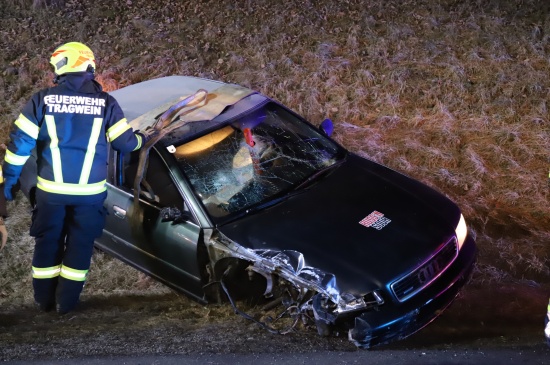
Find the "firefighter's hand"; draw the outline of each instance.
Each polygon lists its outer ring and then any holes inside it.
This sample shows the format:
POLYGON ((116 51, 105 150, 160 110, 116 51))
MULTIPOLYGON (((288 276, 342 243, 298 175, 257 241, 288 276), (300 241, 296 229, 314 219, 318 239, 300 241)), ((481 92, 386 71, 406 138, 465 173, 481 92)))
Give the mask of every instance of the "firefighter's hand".
POLYGON ((149 127, 144 130, 139 130, 135 132, 140 135, 142 138, 142 145, 146 145, 144 144, 146 143, 156 135, 156 131, 153 129, 149 127))
POLYGON ((146 144, 149 139, 148 136, 143 133, 139 131, 138 131, 134 133, 141 138, 141 147, 142 147, 146 144))
POLYGON ((0 245, 0 251, 2 251, 6 244, 8 236, 8 233, 3 221, 2 220, 0 227, 1 242, 0 245))

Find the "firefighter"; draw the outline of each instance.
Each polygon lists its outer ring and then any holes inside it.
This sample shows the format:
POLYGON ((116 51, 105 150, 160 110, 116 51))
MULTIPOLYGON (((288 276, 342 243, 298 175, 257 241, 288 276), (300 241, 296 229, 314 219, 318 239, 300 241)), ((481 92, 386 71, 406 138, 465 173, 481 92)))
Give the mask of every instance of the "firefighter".
POLYGON ((127 152, 139 149, 146 141, 146 136, 133 130, 127 122, 119 105, 113 97, 102 90, 101 85, 94 80, 95 58, 90 48, 80 42, 69 42, 55 49, 50 60, 55 72, 54 86, 37 92, 23 108, 13 127, 4 160, 4 195, 7 200, 13 200, 13 189, 32 150, 36 147, 37 173, 36 203, 33 209, 30 233, 36 240, 32 264, 34 298, 40 310, 49 311, 56 308, 58 313, 63 314, 73 310, 77 304, 89 270, 95 238, 100 236, 104 227, 106 211, 102 204, 106 198, 107 152, 108 142, 116 151, 127 152))

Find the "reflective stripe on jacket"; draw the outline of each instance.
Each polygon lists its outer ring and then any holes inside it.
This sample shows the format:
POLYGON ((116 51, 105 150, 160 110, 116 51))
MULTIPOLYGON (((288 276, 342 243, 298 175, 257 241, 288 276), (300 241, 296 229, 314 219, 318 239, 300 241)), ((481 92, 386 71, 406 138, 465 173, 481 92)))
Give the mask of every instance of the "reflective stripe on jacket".
POLYGON ((71 78, 80 87, 76 90, 72 81, 36 93, 26 105, 15 122, 4 160, 4 180, 15 183, 19 177, 23 166, 35 147, 37 155, 38 188, 50 194, 64 196, 63 203, 71 200, 70 195, 82 203, 82 197, 91 196, 104 193, 107 171, 108 141, 116 150, 127 152, 141 148, 141 136, 135 133, 127 122, 119 105, 112 96, 102 91, 100 86, 92 79, 82 79, 71 78))

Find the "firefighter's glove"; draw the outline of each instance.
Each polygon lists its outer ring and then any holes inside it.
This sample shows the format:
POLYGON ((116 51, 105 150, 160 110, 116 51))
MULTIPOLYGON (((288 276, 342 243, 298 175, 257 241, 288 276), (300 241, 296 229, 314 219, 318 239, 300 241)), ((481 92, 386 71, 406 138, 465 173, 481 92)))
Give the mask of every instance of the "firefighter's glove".
POLYGON ((145 146, 145 145, 151 138, 151 137, 139 130, 134 133, 141 138, 141 147, 145 146))
POLYGON ((15 184, 10 182, 7 179, 4 184, 4 195, 6 199, 6 200, 10 201, 13 200, 13 193, 12 191, 15 184))
POLYGON ((140 130, 136 132, 136 133, 140 135, 142 139, 142 146, 156 135, 156 131, 152 128, 149 127, 142 131, 140 130))

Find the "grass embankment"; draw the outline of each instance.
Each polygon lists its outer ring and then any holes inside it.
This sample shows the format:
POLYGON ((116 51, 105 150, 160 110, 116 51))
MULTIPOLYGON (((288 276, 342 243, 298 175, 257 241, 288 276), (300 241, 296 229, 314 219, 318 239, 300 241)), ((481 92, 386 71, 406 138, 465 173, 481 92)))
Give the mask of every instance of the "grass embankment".
MULTIPOLYGON (((311 1, 291 0, 283 2, 253 1, 147 1, 67 0, 57 7, 33 7, 30 0, 7 0, 0 4, 0 138, 6 141, 9 127, 33 92, 51 84, 49 57, 55 46, 70 40, 83 41, 95 51, 98 62, 98 79, 108 91, 154 77, 174 74, 191 75, 242 84, 279 100, 317 124, 327 116, 336 122, 335 138, 349 149, 419 179, 445 193, 460 205, 481 250, 474 280, 480 284, 506 279, 547 285, 549 281, 550 208, 548 204, 549 134, 548 104, 550 87, 549 6, 545 0, 475 1, 433 0, 311 1)), ((12 213, 8 223, 11 235, 7 248, 0 255, 0 302, 30 297, 29 272, 33 241, 28 237, 29 213, 21 197, 9 206, 12 213)), ((152 284, 139 279, 136 272, 102 255, 96 255, 87 291, 132 290, 152 284)))

